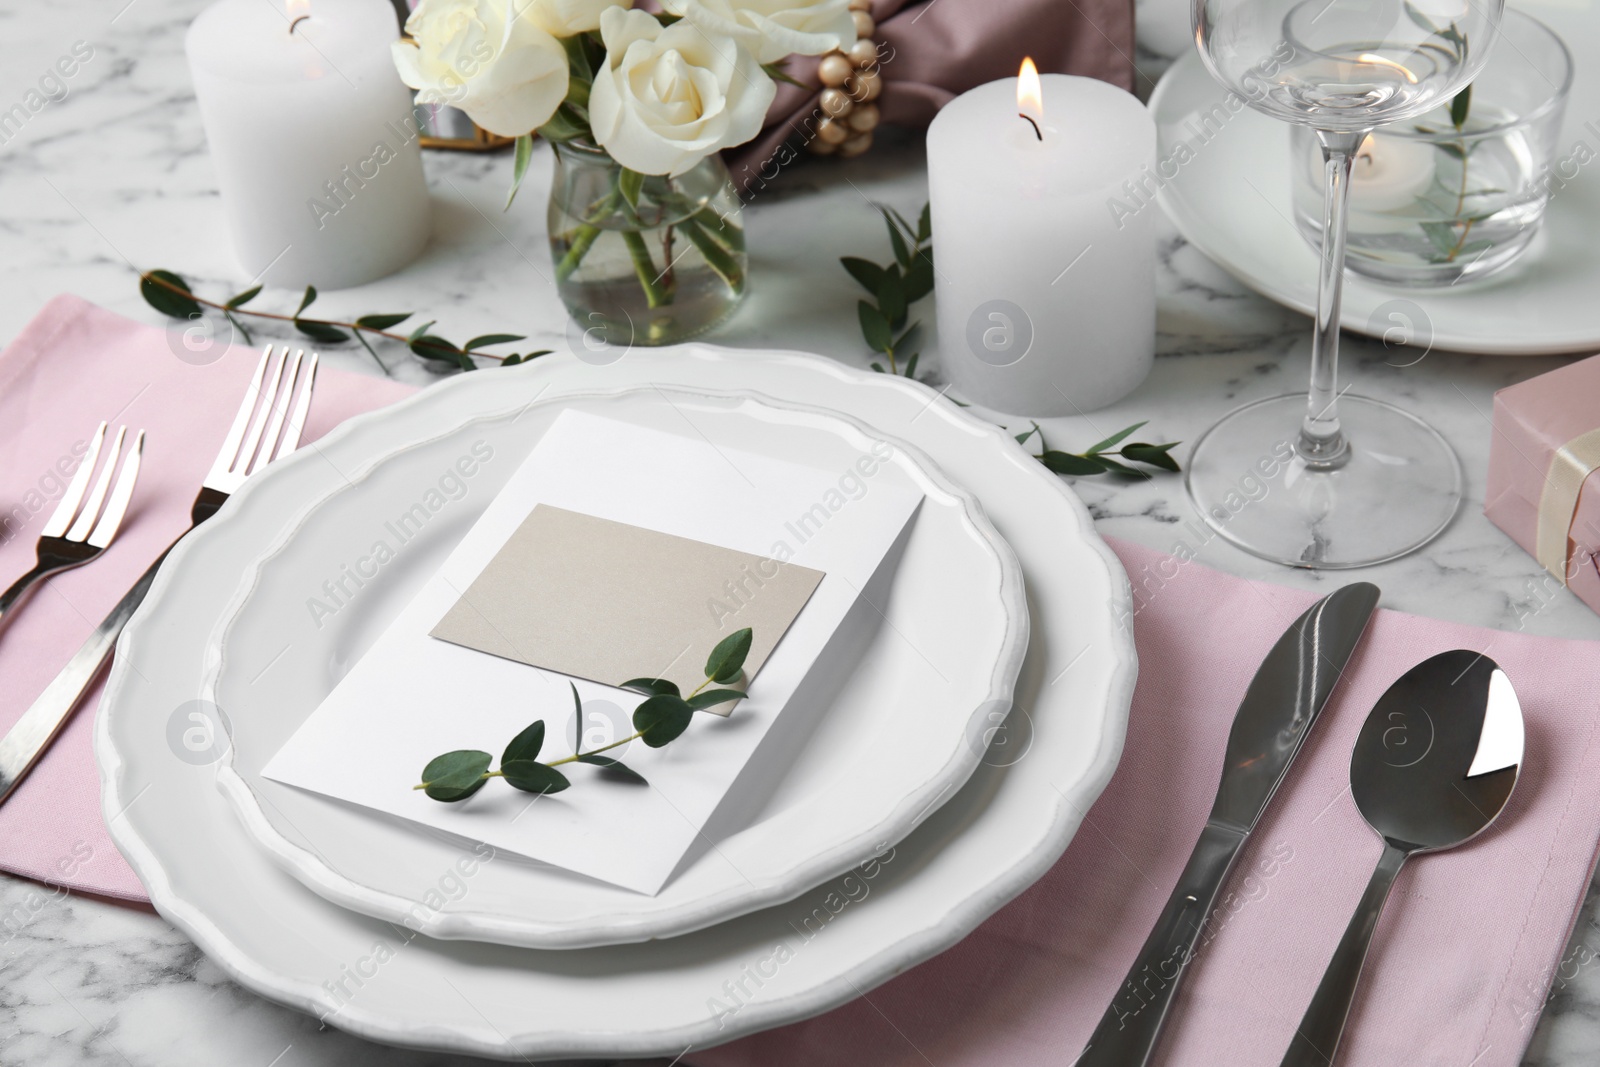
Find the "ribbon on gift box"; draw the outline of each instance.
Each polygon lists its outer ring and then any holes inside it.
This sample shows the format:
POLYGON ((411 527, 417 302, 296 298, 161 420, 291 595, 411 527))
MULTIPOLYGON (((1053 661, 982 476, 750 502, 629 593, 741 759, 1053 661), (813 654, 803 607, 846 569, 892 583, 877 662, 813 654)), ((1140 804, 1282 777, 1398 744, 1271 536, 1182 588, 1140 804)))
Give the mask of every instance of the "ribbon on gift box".
POLYGON ((1554 452, 1541 494, 1537 518, 1535 559, 1566 586, 1574 566, 1572 558, 1573 532, 1580 496, 1587 479, 1600 468, 1600 426, 1566 442, 1554 452))

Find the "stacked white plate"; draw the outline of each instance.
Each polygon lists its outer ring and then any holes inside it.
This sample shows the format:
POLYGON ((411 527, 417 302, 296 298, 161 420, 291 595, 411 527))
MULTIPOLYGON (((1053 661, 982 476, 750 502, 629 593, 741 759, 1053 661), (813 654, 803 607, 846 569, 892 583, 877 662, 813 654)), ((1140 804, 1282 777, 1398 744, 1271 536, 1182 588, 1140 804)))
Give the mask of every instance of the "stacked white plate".
POLYGON ((161 911, 246 987, 375 1040, 505 1058, 674 1054, 825 1011, 950 945, 1037 878, 1061 855, 1119 756, 1135 673, 1126 578, 1074 495, 1004 434, 915 383, 797 354, 734 351, 694 345, 634 354, 607 367, 551 356, 519 368, 463 376, 349 423, 250 481, 219 515, 178 546, 120 645, 95 734, 108 826, 161 911), (866 593, 882 620, 823 706, 780 739, 790 764, 782 778, 741 799, 657 896, 634 894, 501 853, 486 862, 465 842, 261 778, 260 770, 447 555, 556 415, 570 407, 842 471, 878 438, 895 445, 888 475, 917 488, 925 500, 891 581, 866 593), (308 627, 305 602, 478 440, 505 457, 427 524, 334 615, 308 627), (182 758, 170 739, 192 710, 216 707, 228 733, 209 762, 182 758), (725 985, 747 972, 767 976, 730 1002, 725 985))

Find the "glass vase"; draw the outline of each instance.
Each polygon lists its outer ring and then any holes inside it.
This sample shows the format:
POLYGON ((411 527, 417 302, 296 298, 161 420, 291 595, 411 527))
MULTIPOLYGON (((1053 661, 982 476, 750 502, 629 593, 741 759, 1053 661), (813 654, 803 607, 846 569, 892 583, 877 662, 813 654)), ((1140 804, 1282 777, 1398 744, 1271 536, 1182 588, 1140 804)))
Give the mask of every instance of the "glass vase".
POLYGON ((603 343, 618 347, 672 344, 702 334, 729 318, 745 294, 747 264, 739 200, 721 158, 714 154, 679 176, 646 176, 633 202, 625 195, 624 170, 602 148, 576 143, 557 144, 548 213, 548 228, 559 294, 587 344, 603 343))

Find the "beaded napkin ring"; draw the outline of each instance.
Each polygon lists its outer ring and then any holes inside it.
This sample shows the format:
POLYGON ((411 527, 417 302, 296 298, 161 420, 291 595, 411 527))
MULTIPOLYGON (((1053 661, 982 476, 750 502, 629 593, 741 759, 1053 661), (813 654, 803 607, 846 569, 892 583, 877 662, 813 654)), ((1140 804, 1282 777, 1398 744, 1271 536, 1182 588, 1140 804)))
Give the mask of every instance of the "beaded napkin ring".
POLYGON ((879 122, 879 109, 873 102, 882 90, 877 43, 871 37, 877 26, 869 11, 871 0, 849 0, 858 39, 847 49, 837 49, 822 55, 817 70, 818 79, 824 87, 819 102, 823 116, 815 126, 815 136, 808 140, 807 147, 815 154, 849 158, 859 155, 871 146, 873 130, 879 122))

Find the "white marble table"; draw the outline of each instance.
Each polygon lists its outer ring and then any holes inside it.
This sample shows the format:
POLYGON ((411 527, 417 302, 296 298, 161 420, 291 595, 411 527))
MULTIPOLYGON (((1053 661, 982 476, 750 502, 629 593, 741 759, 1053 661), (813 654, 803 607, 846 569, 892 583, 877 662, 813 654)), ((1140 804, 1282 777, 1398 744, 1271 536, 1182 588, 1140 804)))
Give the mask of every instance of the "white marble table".
MULTIPOLYGON (((135 267, 178 269, 206 295, 226 295, 245 284, 220 238, 218 200, 182 57, 182 31, 201 5, 193 0, 56 0, 0 11, 0 112, 22 99, 51 63, 82 39, 95 55, 67 83, 68 93, 0 135, 0 341, 12 337, 49 297, 67 290, 139 319, 159 321, 137 296, 135 267)), ((53 1066, 59 1064, 436 1065, 452 1058, 398 1052, 349 1037, 242 991, 152 911, 58 893, 0 876, 0 1065, 53 1066)), ((1422 553, 1362 574, 1381 585, 1389 607, 1486 626, 1554 635, 1600 638, 1600 618, 1547 583, 1542 571, 1480 515, 1492 391, 1562 362, 1432 354, 1414 367, 1390 366, 1381 344, 1348 338, 1346 367, 1361 391, 1389 398, 1432 419, 1464 457, 1471 502, 1444 536, 1422 553)), ((881 200, 910 214, 926 197, 917 139, 901 138, 852 163, 797 164, 747 211, 754 294, 733 322, 710 339, 730 346, 807 348, 861 367, 868 361, 855 322, 853 285, 836 263, 841 254, 887 259, 886 242, 870 201, 881 200)), ((326 294, 317 307, 329 314, 415 310, 437 320, 447 337, 506 329, 552 349, 566 345, 565 317, 552 289, 543 220, 548 163, 540 154, 513 211, 501 214, 509 166, 504 156, 430 154, 426 163, 435 206, 434 241, 423 259, 400 274, 362 289, 326 294)), ((1164 226, 1160 246, 1159 358, 1148 384, 1114 409, 1046 424, 1052 445, 1077 449, 1134 420, 1150 419, 1145 437, 1188 440, 1243 400, 1304 387, 1310 333, 1308 320, 1249 293, 1164 226)), ((1179 478, 1134 485, 1090 479, 1076 483, 1103 531, 1168 551, 1182 538, 1209 566, 1312 589, 1339 581, 1262 564, 1217 541, 1199 544, 1179 478)), ((1594 1063, 1600 1050, 1600 923, 1593 889, 1525 1063, 1553 1067, 1594 1063)), ((425 384, 433 375, 406 353, 380 350, 395 376, 425 384)), ((324 352, 331 366, 377 372, 360 349, 324 352)), ((292 311, 291 294, 264 295, 261 306, 292 311)), ((1151 13, 1171 20, 1170 0, 1147 0, 1151 13)), ((940 380, 936 351, 923 360, 925 378, 940 380)), ((1164 64, 1141 49, 1139 65, 1152 75, 1164 64)), ((1174 35, 1151 32, 1148 43, 1164 48, 1174 35)))

